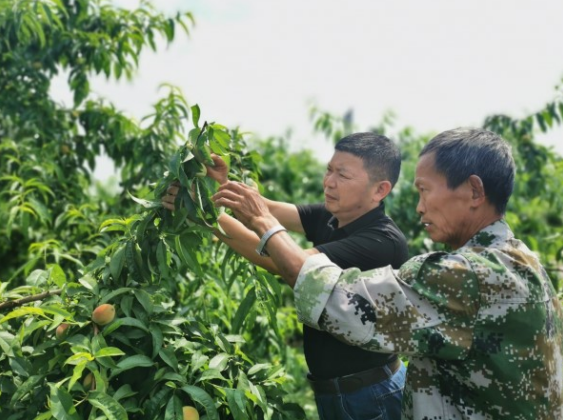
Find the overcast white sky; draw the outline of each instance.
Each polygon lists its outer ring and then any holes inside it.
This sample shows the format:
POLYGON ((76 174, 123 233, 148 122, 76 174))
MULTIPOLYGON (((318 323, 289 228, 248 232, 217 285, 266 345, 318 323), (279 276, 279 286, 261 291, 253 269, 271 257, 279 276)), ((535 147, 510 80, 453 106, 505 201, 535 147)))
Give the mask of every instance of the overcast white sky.
MULTIPOLYGON (((109 99, 119 108, 139 117, 146 115, 159 96, 158 87, 164 81, 181 87, 189 102, 200 104, 204 118, 255 132, 262 136, 283 134, 291 127, 294 147, 320 148, 321 159, 328 159, 332 148, 313 134, 308 112, 311 100, 322 108, 340 115, 352 107, 359 128, 366 129, 378 122, 385 111, 391 109, 398 115, 398 126, 411 125, 420 133, 437 132, 463 125, 481 125, 486 116, 497 112, 520 117, 539 110, 556 96, 555 86, 563 79, 563 0, 348 0, 162 0, 155 6, 168 14, 183 9, 193 12, 197 23, 189 38, 180 34, 172 45, 156 54, 147 53, 142 57, 138 77, 132 82, 110 83, 101 77, 92 84, 94 91, 109 99)), ((563 154, 563 129, 557 129, 544 140, 563 154)), ((134 0, 114 0, 119 6, 136 5, 134 0)))

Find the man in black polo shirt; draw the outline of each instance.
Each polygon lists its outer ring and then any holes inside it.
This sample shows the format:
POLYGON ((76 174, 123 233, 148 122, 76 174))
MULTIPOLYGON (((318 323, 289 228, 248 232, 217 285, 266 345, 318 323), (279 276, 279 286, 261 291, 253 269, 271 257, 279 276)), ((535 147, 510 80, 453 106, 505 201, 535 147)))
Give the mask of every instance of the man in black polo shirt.
MULTIPOLYGON (((370 133, 356 133, 342 139, 335 145, 335 152, 328 165, 324 180, 325 203, 316 205, 297 205, 265 200, 269 210, 287 230, 305 234, 315 247, 305 251, 310 254, 324 253, 335 263, 343 268, 357 267, 366 270, 391 265, 397 269, 408 257, 406 239, 392 220, 386 216, 383 200, 390 192, 399 175, 401 162, 399 149, 386 137, 370 133)), ((406 369, 396 355, 371 352, 343 343, 328 333, 304 326, 304 352, 310 372, 309 379, 314 391, 320 420, 345 419, 399 419, 406 369)), ((261 252, 254 251, 260 248, 259 238, 235 219, 225 214, 218 220, 228 237, 216 232, 221 240, 252 262, 274 273, 279 272, 273 261, 261 252)), ((214 156, 215 167, 208 167, 208 175, 221 184, 227 182, 228 168, 220 158, 214 156)), ((163 200, 163 205, 173 210, 178 187, 172 184, 163 200)))

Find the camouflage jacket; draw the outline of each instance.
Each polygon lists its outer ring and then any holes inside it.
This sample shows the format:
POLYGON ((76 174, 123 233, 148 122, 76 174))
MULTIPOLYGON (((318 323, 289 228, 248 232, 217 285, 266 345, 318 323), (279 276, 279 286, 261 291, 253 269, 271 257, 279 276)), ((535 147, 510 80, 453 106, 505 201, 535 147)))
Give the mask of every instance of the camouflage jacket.
POLYGON ((373 351, 400 353, 409 357, 407 381, 403 402, 403 419, 437 420, 472 419, 519 419, 544 420, 563 419, 562 395, 563 385, 563 310, 548 276, 535 255, 520 241, 516 240, 505 221, 499 221, 482 230, 463 247, 451 253, 435 252, 411 258, 397 272, 388 267, 362 272, 355 268, 343 270, 333 264, 322 253, 309 257, 300 273, 294 290, 298 315, 302 322, 315 328, 327 331, 346 342, 373 351))

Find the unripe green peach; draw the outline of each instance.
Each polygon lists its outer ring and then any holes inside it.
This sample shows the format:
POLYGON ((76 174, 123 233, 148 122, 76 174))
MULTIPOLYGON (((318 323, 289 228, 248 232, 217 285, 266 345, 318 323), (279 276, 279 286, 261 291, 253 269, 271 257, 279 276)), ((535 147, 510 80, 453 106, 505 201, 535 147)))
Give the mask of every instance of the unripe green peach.
POLYGON ((83 387, 87 390, 91 390, 95 389, 95 381, 94 376, 92 372, 89 372, 85 377, 83 381, 83 387))
POLYGON ((95 309, 92 313, 92 321, 99 325, 102 326, 109 324, 115 317, 115 307, 110 304, 102 304, 95 309))
POLYGON ((191 406, 184 406, 183 409, 183 420, 199 420, 199 414, 195 407, 191 406))
POLYGON ((56 328, 56 332, 55 334, 57 339, 63 339, 68 334, 69 326, 70 328, 69 324, 63 323, 62 323, 56 328))

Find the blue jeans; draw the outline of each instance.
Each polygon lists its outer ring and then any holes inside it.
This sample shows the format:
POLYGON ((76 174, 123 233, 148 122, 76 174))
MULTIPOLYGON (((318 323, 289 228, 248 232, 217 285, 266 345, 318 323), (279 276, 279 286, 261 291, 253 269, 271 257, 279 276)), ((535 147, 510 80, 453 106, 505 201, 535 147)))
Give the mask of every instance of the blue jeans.
POLYGON ((401 361, 401 366, 390 378, 375 384, 360 389, 352 393, 332 395, 315 395, 316 402, 320 420, 399 420, 401 417, 401 402, 406 374, 406 368, 401 361))

